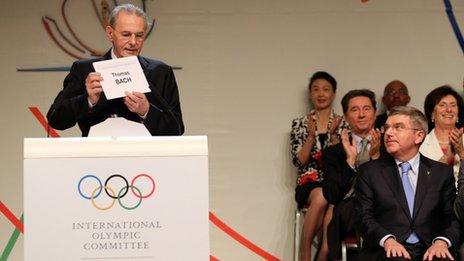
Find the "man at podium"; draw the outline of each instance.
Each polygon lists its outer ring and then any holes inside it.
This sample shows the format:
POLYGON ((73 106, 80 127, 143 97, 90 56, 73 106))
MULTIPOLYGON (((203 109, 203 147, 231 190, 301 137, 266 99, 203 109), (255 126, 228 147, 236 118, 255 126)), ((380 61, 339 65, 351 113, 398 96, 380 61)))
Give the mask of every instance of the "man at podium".
POLYGON ((56 97, 47 114, 47 118, 51 127, 62 130, 72 127, 77 123, 82 132, 82 136, 88 136, 91 127, 104 121, 114 115, 132 121, 141 123, 147 128, 151 135, 182 135, 184 131, 177 84, 172 68, 163 62, 146 58, 140 55, 148 26, 148 18, 143 10, 131 4, 124 4, 114 8, 110 16, 109 24, 106 28, 106 34, 113 47, 102 57, 74 62, 70 71, 63 83, 63 88, 56 97), (125 97, 108 100, 103 92, 101 84, 102 78, 100 74, 96 72, 92 64, 93 62, 126 57, 136 55, 149 85, 150 92, 146 93, 134 92, 127 92, 125 97))

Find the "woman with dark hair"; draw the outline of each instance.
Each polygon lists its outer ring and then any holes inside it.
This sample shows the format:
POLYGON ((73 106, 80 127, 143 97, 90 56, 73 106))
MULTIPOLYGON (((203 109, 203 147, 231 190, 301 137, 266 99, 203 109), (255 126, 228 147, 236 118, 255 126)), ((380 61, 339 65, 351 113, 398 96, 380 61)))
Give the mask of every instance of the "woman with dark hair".
POLYGON ((429 133, 426 137, 420 148, 420 152, 425 156, 435 160, 443 162, 454 167, 454 172, 456 180, 458 176, 460 164, 460 159, 464 159, 463 130, 461 127, 464 122, 464 102, 461 96, 450 86, 444 85, 432 90, 426 97, 424 104, 424 110, 429 126, 429 133))
MULTIPOLYGON (((339 142, 339 126, 346 125, 342 120, 341 116, 335 114, 332 108, 332 104, 335 96, 337 82, 331 75, 326 72, 317 72, 310 78, 309 89, 309 100, 312 104, 313 108, 306 116, 294 119, 292 123, 291 142, 291 148, 292 162, 298 170, 297 186, 295 190, 295 197, 299 209, 307 207, 301 241, 300 256, 300 260, 311 260, 311 244, 315 236, 320 232, 324 220, 330 221, 331 215, 331 209, 328 204, 322 193, 322 181, 323 177, 321 157, 323 149, 339 142)), ((320 260, 326 260, 328 252, 325 230, 324 228, 323 238, 317 259, 320 260)))

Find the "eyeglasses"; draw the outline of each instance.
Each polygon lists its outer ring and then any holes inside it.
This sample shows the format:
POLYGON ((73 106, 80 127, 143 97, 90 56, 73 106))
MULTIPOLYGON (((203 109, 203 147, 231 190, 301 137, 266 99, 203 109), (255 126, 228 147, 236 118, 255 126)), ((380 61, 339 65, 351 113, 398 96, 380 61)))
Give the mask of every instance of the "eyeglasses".
POLYGON ((123 31, 121 32, 115 29, 112 30, 116 31, 120 35, 121 39, 125 40, 129 40, 133 38, 131 37, 134 36, 136 41, 143 41, 145 37, 145 33, 143 32, 131 33, 133 32, 123 31))
POLYGON ((396 90, 388 89, 385 90, 384 93, 385 96, 392 95, 400 94, 401 95, 408 95, 408 90, 403 88, 403 89, 396 90))
POLYGON ((422 129, 406 127, 403 123, 396 123, 392 125, 385 124, 381 129, 382 133, 386 133, 389 129, 391 129, 395 132, 403 132, 406 130, 410 130, 419 131, 422 129))

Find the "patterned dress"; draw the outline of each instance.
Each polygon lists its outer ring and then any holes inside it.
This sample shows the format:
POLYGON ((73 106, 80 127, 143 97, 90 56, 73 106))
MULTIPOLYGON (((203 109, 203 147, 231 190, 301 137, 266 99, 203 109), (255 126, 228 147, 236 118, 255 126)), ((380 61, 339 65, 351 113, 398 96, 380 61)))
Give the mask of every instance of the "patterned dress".
MULTIPOLYGON (((303 117, 297 118, 292 121, 292 129, 290 137, 291 141, 291 149, 292 163, 298 170, 297 186, 295 190, 295 198, 300 208, 306 205, 307 199, 312 189, 322 186, 323 175, 322 164, 322 151, 330 145, 331 135, 330 133, 318 133, 317 128, 316 127, 315 142, 310 153, 310 157, 306 165, 302 164, 298 158, 298 154, 309 135, 308 132, 308 116, 303 117)), ((343 128, 348 128, 346 123, 343 119, 339 125, 336 134, 339 136, 343 128)), ((336 116, 332 110, 329 118, 327 130, 329 130, 335 116, 336 116)), ((316 122, 316 115, 313 109, 308 115, 316 122)))

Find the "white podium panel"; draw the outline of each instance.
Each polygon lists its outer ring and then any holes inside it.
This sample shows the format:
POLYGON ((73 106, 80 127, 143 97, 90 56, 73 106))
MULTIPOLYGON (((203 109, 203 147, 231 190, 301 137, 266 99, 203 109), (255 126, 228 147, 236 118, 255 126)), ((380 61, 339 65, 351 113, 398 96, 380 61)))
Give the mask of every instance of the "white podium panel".
POLYGON ((207 137, 151 137, 133 139, 91 139, 87 138, 55 139, 25 139, 24 180, 25 238, 24 242, 25 260, 170 260, 209 260, 208 181, 207 137))

